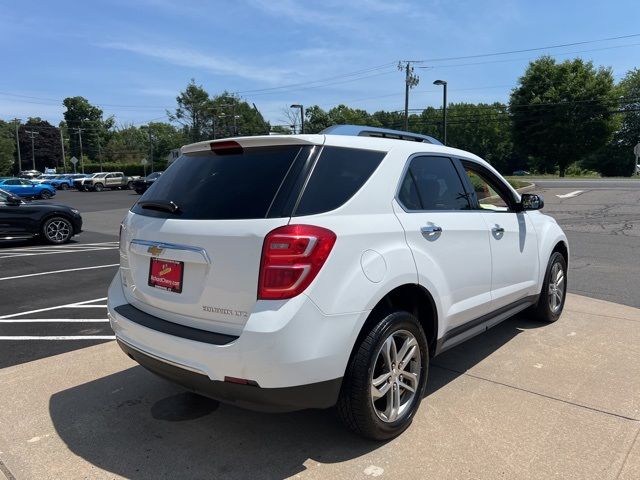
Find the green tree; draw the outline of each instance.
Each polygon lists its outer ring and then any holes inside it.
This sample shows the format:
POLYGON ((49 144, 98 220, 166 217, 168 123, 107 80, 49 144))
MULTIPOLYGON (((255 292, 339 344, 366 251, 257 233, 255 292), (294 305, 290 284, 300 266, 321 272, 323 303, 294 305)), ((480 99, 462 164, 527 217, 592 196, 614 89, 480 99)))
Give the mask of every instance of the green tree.
POLYGON ((332 125, 332 121, 328 113, 315 104, 314 106, 308 107, 305 111, 305 133, 316 134, 332 125))
POLYGON ((242 136, 265 135, 269 133, 270 129, 270 125, 264 118, 255 105, 250 105, 245 101, 236 95, 225 91, 225 92, 212 98, 212 109, 210 113, 210 123, 211 127, 210 134, 211 138, 242 136), (214 130, 214 121, 215 123, 215 133, 214 130))
POLYGON ((147 137, 147 149, 148 147, 148 132, 151 132, 151 140, 153 144, 153 158, 156 165, 162 166, 171 150, 177 149, 186 144, 189 143, 189 139, 185 134, 183 130, 177 129, 174 125, 163 122, 152 122, 148 124, 147 137))
POLYGON ((342 104, 326 111, 316 105, 307 108, 305 112, 305 133, 317 133, 330 126, 335 125, 351 124, 356 125, 365 125, 377 127, 382 126, 380 122, 365 110, 351 108, 342 104))
POLYGON ((104 162, 127 163, 138 163, 144 158, 148 158, 149 154, 148 139, 148 135, 146 131, 131 125, 113 131, 107 144, 102 148, 103 158, 104 162))
POLYGON ((0 176, 4 176, 11 175, 15 170, 14 166, 15 160, 14 154, 15 150, 15 124, 10 123, 0 120, 0 176))
POLYGON ((291 134, 292 132, 292 128, 281 125, 274 125, 276 126, 271 126, 270 133, 277 134, 291 134))
POLYGON ((66 109, 64 113, 64 122, 60 125, 68 130, 69 142, 69 156, 74 156, 80 159, 80 137, 77 133, 79 128, 81 128, 83 154, 92 159, 98 159, 103 146, 108 142, 115 122, 112 116, 103 120, 103 111, 99 108, 90 104, 86 98, 80 96, 64 98, 63 104, 66 109))
POLYGON ((180 123, 184 128, 186 134, 191 142, 201 141, 207 139, 212 125, 213 115, 213 103, 207 91, 200 85, 196 85, 195 80, 191 79, 190 83, 187 86, 176 98, 177 106, 174 112, 166 111, 170 120, 180 123))
POLYGON ((451 104, 448 109, 448 145, 475 153, 491 164, 502 173, 509 173, 513 146, 511 139, 511 126, 508 114, 508 107, 504 104, 497 102, 492 104, 477 104, 463 103, 451 104))
POLYGON ((59 169, 63 166, 62 161, 62 150, 60 142, 60 129, 37 117, 27 119, 27 122, 19 127, 19 135, 22 164, 20 170, 28 170, 33 168, 33 160, 32 153, 35 154, 35 169, 42 171, 46 168, 55 168, 59 169), (33 145, 33 153, 32 146, 31 135, 26 132, 34 132, 33 145))
POLYGON ((600 149, 609 141, 615 127, 611 111, 614 88, 611 70, 607 68, 595 68, 591 62, 585 62, 581 59, 569 60, 559 63, 549 56, 544 56, 530 63, 511 95, 510 106, 515 151, 521 156, 532 156, 545 172, 552 172, 557 168, 563 177, 567 166, 600 149))

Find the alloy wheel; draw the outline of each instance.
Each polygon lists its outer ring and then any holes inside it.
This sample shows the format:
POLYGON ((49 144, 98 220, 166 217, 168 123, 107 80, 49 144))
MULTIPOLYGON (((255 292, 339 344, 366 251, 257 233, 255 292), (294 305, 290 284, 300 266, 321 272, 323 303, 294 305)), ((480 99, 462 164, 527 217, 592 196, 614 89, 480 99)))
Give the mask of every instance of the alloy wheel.
POLYGON ((416 339, 413 334, 405 330, 399 330, 390 334, 377 352, 374 366, 370 380, 370 395, 373 408, 378 418, 386 423, 396 422, 409 413, 420 383, 421 361, 420 348, 416 339))
POLYGON ((55 219, 50 221, 46 226, 45 234, 48 240, 52 242, 59 243, 65 242, 69 238, 71 234, 71 227, 67 221, 62 219, 55 219))
POLYGON ((553 314, 558 312, 562 306, 562 302, 565 294, 565 277, 562 265, 558 262, 553 264, 550 274, 548 290, 549 307, 553 314))

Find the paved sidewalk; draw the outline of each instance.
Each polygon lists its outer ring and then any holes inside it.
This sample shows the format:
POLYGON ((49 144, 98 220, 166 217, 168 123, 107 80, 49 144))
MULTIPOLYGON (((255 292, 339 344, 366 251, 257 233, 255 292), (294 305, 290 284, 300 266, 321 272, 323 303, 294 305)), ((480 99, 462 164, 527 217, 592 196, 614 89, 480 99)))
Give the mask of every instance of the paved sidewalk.
POLYGON ((398 478, 409 479, 640 479, 640 310, 570 294, 562 320, 552 325, 540 325, 517 317, 435 359, 430 374, 428 395, 408 432, 386 444, 367 442, 344 431, 328 410, 272 415, 249 412, 190 395, 149 373, 129 360, 112 342, 0 370, 0 477, 23 479, 132 478, 281 479, 291 477, 310 479, 398 478))

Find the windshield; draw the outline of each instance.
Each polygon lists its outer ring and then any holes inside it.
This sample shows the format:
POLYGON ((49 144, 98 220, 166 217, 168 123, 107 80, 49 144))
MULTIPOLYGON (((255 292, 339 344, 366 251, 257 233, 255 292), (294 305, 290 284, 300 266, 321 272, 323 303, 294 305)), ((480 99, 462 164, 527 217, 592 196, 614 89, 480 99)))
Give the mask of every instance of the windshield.
MULTIPOLYGON (((148 202, 173 203, 180 209, 179 217, 185 219, 242 219, 265 218, 294 161, 301 152, 308 152, 310 147, 294 146, 277 146, 271 147, 248 148, 237 154, 217 155, 212 152, 201 152, 180 156, 166 172, 159 177, 151 188, 140 198, 140 203, 148 202)), ((134 213, 158 217, 172 216, 176 213, 146 209, 137 204, 131 209, 134 213)))

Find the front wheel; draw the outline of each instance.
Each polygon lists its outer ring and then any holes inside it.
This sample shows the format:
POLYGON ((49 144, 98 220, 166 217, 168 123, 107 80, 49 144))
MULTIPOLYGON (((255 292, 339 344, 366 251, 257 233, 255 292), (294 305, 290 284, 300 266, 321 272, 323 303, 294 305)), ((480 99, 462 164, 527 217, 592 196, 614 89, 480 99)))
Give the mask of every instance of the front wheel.
POLYGON ((134 186, 133 181, 129 181, 127 184, 126 189, 131 190, 135 187, 134 186))
POLYGON ((104 187, 103 184, 99 183, 96 183, 93 188, 95 190, 93 191, 99 192, 103 191, 104 187))
POLYGON ((407 312, 398 311, 383 317, 357 345, 347 368, 337 405, 338 415, 347 428, 367 438, 378 440, 387 440, 395 437, 404 431, 410 425, 424 395, 429 363, 429 354, 425 333, 416 317, 407 312))
POLYGON ((68 189, 69 187, 67 183, 61 183, 60 185, 60 189, 64 191, 68 189))
POLYGON ((557 321, 562 313, 565 301, 567 288, 567 265, 566 260, 562 254, 558 252, 554 252, 551 256, 548 263, 542 288, 537 305, 531 307, 530 312, 533 317, 538 320, 549 323, 557 321))
POLYGON ((48 190, 42 190, 39 195, 39 198, 45 200, 50 199, 52 195, 50 191, 48 190))
POLYGON ((47 220, 43 226, 43 234, 46 241, 53 244, 60 244, 67 243, 71 238, 73 234, 73 228, 70 222, 66 219, 62 217, 54 217, 47 220))

